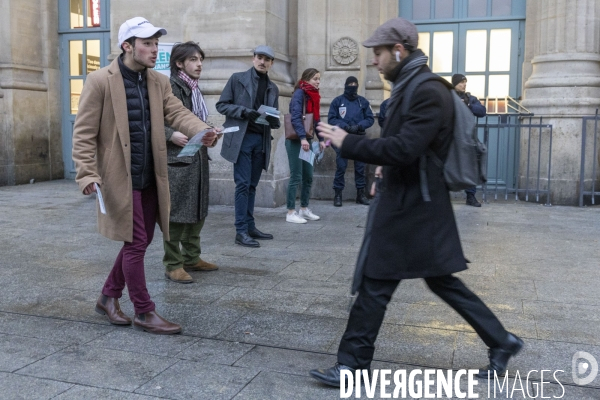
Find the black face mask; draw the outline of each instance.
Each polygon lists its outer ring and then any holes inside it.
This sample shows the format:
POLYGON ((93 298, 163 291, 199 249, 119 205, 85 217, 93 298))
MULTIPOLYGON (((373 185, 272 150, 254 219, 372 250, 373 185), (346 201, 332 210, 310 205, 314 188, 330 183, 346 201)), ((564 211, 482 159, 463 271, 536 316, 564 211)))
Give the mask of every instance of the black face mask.
POLYGON ((349 100, 353 100, 357 99, 358 95, 357 93, 358 87, 359 86, 345 86, 344 93, 345 97, 349 99, 349 100))

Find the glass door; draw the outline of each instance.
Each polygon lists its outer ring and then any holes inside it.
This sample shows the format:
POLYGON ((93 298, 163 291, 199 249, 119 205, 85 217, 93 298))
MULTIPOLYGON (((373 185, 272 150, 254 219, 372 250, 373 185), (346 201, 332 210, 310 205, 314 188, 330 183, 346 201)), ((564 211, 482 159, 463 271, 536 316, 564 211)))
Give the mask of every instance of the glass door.
MULTIPOLYGON (((418 24, 419 36, 419 46, 429 58, 429 65, 432 71, 451 81, 451 76, 456 73, 464 74, 467 78, 467 91, 478 98, 487 108, 489 116, 487 120, 496 126, 498 117, 492 115, 508 112, 506 97, 518 98, 520 89, 520 31, 522 23, 518 21, 485 21, 485 22, 438 24, 418 24)), ((517 139, 507 140, 509 134, 499 129, 487 131, 481 128, 479 134, 482 142, 486 134, 488 138, 488 185, 503 187, 513 187, 515 182, 517 139)), ((483 124, 486 120, 480 119, 479 123, 483 124)))
POLYGON ((75 172, 74 164, 72 160, 72 138, 73 126, 79 106, 79 100, 86 77, 91 73, 107 65, 110 48, 109 0, 58 0, 58 16, 60 40, 61 101, 62 117, 62 138, 65 178, 74 180, 75 172))
POLYGON ((109 52, 110 37, 108 33, 80 33, 76 34, 62 35, 61 42, 61 55, 62 115, 63 158, 65 167, 65 179, 75 179, 75 170, 72 158, 72 136, 74 123, 79 107, 79 100, 84 83, 88 75, 106 65, 109 52))

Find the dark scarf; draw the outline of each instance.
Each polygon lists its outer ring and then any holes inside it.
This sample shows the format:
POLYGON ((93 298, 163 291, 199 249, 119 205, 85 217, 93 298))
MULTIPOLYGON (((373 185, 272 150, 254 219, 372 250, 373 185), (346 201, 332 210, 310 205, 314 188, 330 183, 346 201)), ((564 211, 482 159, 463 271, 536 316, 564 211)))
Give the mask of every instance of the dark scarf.
POLYGON ((313 117, 314 121, 320 121, 320 101, 321 97, 318 89, 312 85, 305 81, 299 81, 299 88, 303 90, 305 94, 308 98, 306 108, 306 113, 313 113, 313 117))
POLYGON ((351 86, 346 85, 345 84, 344 95, 348 100, 353 101, 357 99, 358 98, 357 89, 358 91, 358 86, 351 86))
POLYGON ((392 72, 390 77, 394 84, 390 100, 390 104, 400 100, 403 94, 403 91, 407 84, 418 72, 422 66, 427 65, 428 57, 418 48, 399 64, 392 72))

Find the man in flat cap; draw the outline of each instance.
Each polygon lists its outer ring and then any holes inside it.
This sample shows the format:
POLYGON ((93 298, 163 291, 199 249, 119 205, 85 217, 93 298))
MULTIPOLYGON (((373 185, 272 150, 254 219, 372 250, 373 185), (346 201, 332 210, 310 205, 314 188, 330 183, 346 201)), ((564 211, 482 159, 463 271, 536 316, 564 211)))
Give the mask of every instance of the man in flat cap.
POLYGON ((248 247, 261 247, 256 239, 263 240, 274 239, 272 234, 264 233, 257 229, 253 215, 256 191, 262 171, 268 168, 271 149, 271 130, 280 128, 280 118, 267 116, 267 125, 256 122, 260 115, 258 110, 262 104, 278 109, 278 87, 268 78, 268 73, 273 65, 275 56, 271 46, 261 45, 253 50, 253 66, 247 71, 233 74, 228 81, 216 105, 217 111, 226 116, 224 127, 239 126, 240 132, 225 133, 222 143, 221 156, 233 164, 235 186, 235 225, 236 231, 235 244, 248 247))
POLYGON ((427 65, 428 59, 418 47, 418 33, 414 24, 402 18, 395 18, 381 25, 363 45, 372 48, 374 53, 373 62, 386 79, 394 83, 381 138, 372 139, 350 134, 338 127, 320 123, 318 127, 321 135, 341 150, 341 156, 379 166, 375 174, 381 181, 371 205, 362 246, 358 259, 352 293, 358 293, 337 353, 338 362, 332 368, 309 371, 312 377, 330 386, 340 386, 340 370, 369 369, 375 349, 374 345, 385 314, 386 307, 401 280, 423 278, 430 289, 463 317, 472 327, 489 348, 490 365, 478 373, 481 378, 504 374, 509 359, 521 349, 523 342, 505 329, 488 307, 457 278, 451 274, 467 269, 449 195, 441 167, 432 159, 431 152, 442 160, 446 159, 453 137, 454 108, 449 83, 431 72, 427 65), (429 187, 429 199, 421 193, 423 184, 429 187), (411 97, 407 105, 401 104, 406 97, 411 97))
MULTIPOLYGON (((180 326, 163 318, 158 314, 147 290, 144 269, 144 255, 153 238, 157 218, 165 239, 169 239, 169 217, 170 199, 167 172, 167 151, 165 145, 165 123, 189 137, 211 127, 200 120, 173 95, 168 78, 153 70, 157 58, 159 38, 168 32, 163 28, 155 27, 143 17, 135 17, 123 23, 118 31, 118 39, 122 54, 108 66, 89 74, 81 93, 79 108, 73 130, 73 158, 77 172, 76 179, 83 194, 88 195, 100 189, 105 209, 98 207, 98 230, 109 239, 125 242, 105 283, 95 309, 115 325, 131 325, 133 320, 122 312, 118 301, 126 285, 135 311, 134 328, 157 334, 172 334, 181 332, 180 326)), ((202 143, 210 147, 217 138, 215 129, 203 135, 202 143)))

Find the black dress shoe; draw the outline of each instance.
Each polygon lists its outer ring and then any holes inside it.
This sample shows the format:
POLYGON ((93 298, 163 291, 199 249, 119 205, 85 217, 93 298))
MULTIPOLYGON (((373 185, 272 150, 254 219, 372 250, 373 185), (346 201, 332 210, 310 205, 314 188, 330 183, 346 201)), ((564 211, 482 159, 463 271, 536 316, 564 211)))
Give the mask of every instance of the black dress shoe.
POLYGON ((309 372, 310 376, 324 384, 335 387, 340 387, 340 380, 341 370, 349 370, 353 375, 355 370, 339 363, 336 363, 333 367, 326 369, 314 369, 309 372))
POLYGON ((516 355, 522 349, 524 342, 514 334, 508 333, 508 344, 504 347, 490 348, 488 351, 490 363, 486 368, 480 370, 476 377, 484 379, 494 378, 494 371, 498 377, 505 375, 507 365, 510 358, 516 355))
POLYGON ((235 238, 235 242, 236 244, 248 247, 260 247, 260 246, 259 242, 258 242, 248 235, 249 234, 244 232, 242 233, 237 233, 235 238))
POLYGON ((264 240, 268 240, 273 239, 273 235, 272 234, 264 233, 255 228, 255 229, 249 231, 248 233, 251 238, 264 240))

